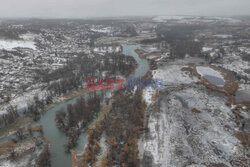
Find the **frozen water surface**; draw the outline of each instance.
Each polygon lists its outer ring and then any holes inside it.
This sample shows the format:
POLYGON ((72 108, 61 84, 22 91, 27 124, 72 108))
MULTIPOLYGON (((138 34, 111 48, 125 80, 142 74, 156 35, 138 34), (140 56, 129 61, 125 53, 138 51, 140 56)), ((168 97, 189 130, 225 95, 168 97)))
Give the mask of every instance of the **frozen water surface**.
POLYGON ((200 67, 196 67, 198 73, 201 75, 207 80, 211 83, 217 86, 224 86, 225 81, 224 80, 223 76, 220 73, 220 72, 213 69, 209 67, 208 67, 198 66, 200 67))

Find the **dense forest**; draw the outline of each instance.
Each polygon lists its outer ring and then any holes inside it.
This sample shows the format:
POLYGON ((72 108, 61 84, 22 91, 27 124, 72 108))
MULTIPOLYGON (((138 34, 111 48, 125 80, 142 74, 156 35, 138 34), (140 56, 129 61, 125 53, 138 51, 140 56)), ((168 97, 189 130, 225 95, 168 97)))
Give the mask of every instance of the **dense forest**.
POLYGON ((141 133, 144 129, 144 114, 146 107, 146 105, 142 97, 142 90, 138 90, 134 93, 129 90, 116 90, 112 98, 111 109, 107 114, 103 120, 93 129, 89 130, 88 144, 85 150, 84 155, 84 160, 83 164, 88 164, 92 165, 95 163, 97 154, 100 152, 100 146, 99 142, 102 135, 105 134, 107 144, 109 148, 108 154, 102 161, 101 167, 116 166, 120 166, 127 167, 131 166, 135 167, 139 166, 138 149, 138 140, 141 133))

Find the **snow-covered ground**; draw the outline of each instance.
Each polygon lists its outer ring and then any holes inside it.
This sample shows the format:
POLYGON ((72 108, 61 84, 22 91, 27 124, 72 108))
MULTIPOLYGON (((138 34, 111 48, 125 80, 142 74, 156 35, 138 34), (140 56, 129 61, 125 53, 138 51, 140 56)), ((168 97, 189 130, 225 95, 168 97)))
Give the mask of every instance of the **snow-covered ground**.
POLYGON ((204 52, 212 51, 214 49, 210 47, 203 47, 202 50, 204 52))
POLYGON ((120 52, 121 51, 121 47, 119 46, 113 46, 115 47, 111 46, 102 46, 100 47, 96 47, 92 50, 96 53, 104 53, 108 52, 109 53, 113 53, 120 52))
POLYGON ((194 82, 198 81, 197 80, 196 78, 190 78, 188 74, 185 74, 185 72, 181 71, 181 68, 185 66, 182 65, 166 65, 165 67, 155 70, 152 71, 153 77, 155 79, 163 79, 163 83, 165 86, 170 85, 176 84, 174 85, 183 84, 188 84, 194 82))
MULTIPOLYGON (((41 99, 45 97, 46 97, 46 91, 42 91, 39 89, 35 89, 37 90, 33 90, 29 92, 27 92, 21 95, 17 95, 19 96, 13 98, 9 103, 10 104, 13 106, 17 106, 18 111, 19 110, 22 110, 27 107, 29 103, 33 100, 35 95, 36 95, 41 99)), ((0 115, 6 113, 6 109, 8 105, 9 104, 5 104, 5 105, 0 106, 0 115)))
POLYGON ((147 159, 152 158, 152 164, 148 164, 148 166, 160 166, 165 167, 169 166, 174 167, 185 166, 186 164, 193 165, 198 165, 216 163, 223 163, 231 167, 229 160, 236 160, 240 157, 244 157, 243 152, 243 148, 239 140, 234 135, 234 129, 236 129, 236 125, 233 120, 234 116, 228 107, 225 105, 227 98, 220 94, 216 94, 212 93, 200 86, 193 86, 195 87, 177 88, 170 91, 162 92, 159 99, 160 108, 156 108, 150 110, 150 115, 148 125, 150 132, 144 142, 144 156, 147 156, 147 159), (200 113, 192 112, 193 107, 200 111, 200 113))
POLYGON ((17 144, 17 145, 14 150, 16 154, 17 156, 18 154, 18 158, 14 160, 11 160, 10 158, 6 158, 10 155, 2 155, 0 158, 0 167, 26 167, 35 166, 37 158, 42 152, 45 145, 43 144, 45 143, 40 143, 39 147, 35 141, 40 142, 40 140, 43 140, 41 136, 38 136, 40 137, 38 140, 38 137, 35 139, 26 139, 23 141, 17 144))
POLYGON ((0 49, 11 50, 15 48, 21 47, 22 48, 29 48, 35 50, 36 50, 36 48, 34 40, 36 36, 36 35, 29 33, 26 34, 24 34, 19 37, 23 39, 24 40, 10 40, 0 39, 0 49))
MULTIPOLYGON (((178 167, 182 166, 193 167, 205 167, 214 164, 224 164, 230 167, 233 167, 229 162, 236 162, 239 158, 244 159, 244 148, 240 141, 236 138, 234 134, 238 127, 235 122, 234 115, 229 107, 226 107, 227 97, 220 93, 209 90, 202 85, 196 84, 197 78, 191 78, 188 73, 181 70, 187 63, 194 63, 198 65, 199 59, 188 58, 180 60, 176 60, 173 62, 168 62, 156 70, 152 70, 153 78, 163 79, 164 85, 164 89, 160 90, 158 100, 149 108, 148 115, 149 113, 148 124, 149 132, 144 137, 140 139, 139 146, 140 155, 142 159, 144 167, 178 167)), ((215 76, 224 80, 220 72, 208 67, 198 66, 197 70, 202 75, 210 75, 215 76)), ((144 90, 144 99, 149 103, 152 96, 151 90, 144 90)))
POLYGON ((223 63, 220 65, 224 68, 238 73, 239 74, 247 74, 243 71, 250 68, 250 63, 246 61, 242 60, 242 59, 238 54, 232 53, 233 54, 223 58, 223 63))
POLYGON ((35 42, 31 41, 15 40, 6 40, 0 39, 0 49, 11 50, 18 47, 25 48, 30 48, 34 50, 36 49, 35 42))
POLYGON ((232 35, 226 34, 216 34, 218 35, 213 35, 214 37, 223 38, 232 38, 232 35))
POLYGON ((151 88, 151 87, 144 89, 143 92, 143 97, 145 101, 147 104, 148 105, 150 105, 152 102, 152 98, 153 96, 156 92, 156 90, 151 88))
POLYGON ((106 27, 102 28, 91 28, 91 31, 102 33, 107 33, 111 32, 112 28, 113 27, 106 27))

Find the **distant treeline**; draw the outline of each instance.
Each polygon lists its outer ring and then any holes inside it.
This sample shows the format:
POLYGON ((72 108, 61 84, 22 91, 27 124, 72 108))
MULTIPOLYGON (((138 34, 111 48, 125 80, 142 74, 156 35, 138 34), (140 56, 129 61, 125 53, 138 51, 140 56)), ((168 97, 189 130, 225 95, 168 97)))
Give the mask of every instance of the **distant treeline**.
POLYGON ((18 40, 22 39, 20 37, 21 34, 25 34, 27 31, 27 30, 15 28, 9 28, 8 25, 2 25, 0 28, 0 40, 1 38, 6 39, 18 40))
MULTIPOLYGON (((193 36, 194 31, 198 30, 204 27, 200 26, 187 26, 189 25, 181 26, 176 26, 158 25, 156 29, 156 31, 157 37, 152 39, 145 39, 140 42, 143 44, 150 44, 155 43, 166 42, 169 44, 170 48, 170 54, 171 58, 182 58, 186 56, 187 54, 191 56, 197 56, 201 55, 201 51, 203 46, 203 42, 194 41, 194 34, 193 36)), ((164 45, 167 46, 169 45, 164 45)))

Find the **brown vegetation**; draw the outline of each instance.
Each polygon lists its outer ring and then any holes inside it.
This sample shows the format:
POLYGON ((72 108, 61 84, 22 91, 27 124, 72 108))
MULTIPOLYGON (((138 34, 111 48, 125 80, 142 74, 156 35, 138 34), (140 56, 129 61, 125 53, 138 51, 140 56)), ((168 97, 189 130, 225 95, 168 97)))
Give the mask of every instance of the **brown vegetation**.
POLYGON ((71 151, 72 155, 72 164, 75 164, 75 166, 80 167, 86 167, 88 163, 91 164, 93 165, 91 166, 95 166, 96 160, 97 160, 96 157, 99 152, 101 148, 97 148, 100 147, 98 142, 104 130, 103 124, 104 126, 104 121, 106 118, 108 112, 111 108, 110 104, 109 106, 109 101, 111 101, 107 98, 106 97, 105 102, 106 102, 104 106, 103 105, 100 113, 99 111, 98 117, 91 122, 88 126, 88 135, 89 133, 88 139, 88 143, 83 153, 79 155, 75 155, 77 154, 73 151, 71 151), (91 157, 88 155, 92 155, 91 157))
POLYGON ((142 90, 137 90, 134 96, 128 91, 119 91, 115 92, 114 99, 111 110, 105 121, 105 128, 108 138, 107 142, 109 146, 110 150, 107 156, 108 162, 108 166, 116 166, 114 165, 123 166, 139 166, 138 149, 137 141, 143 129, 144 123, 144 113, 146 108, 146 104, 142 99, 142 90))
POLYGON ((8 159, 12 160, 13 161, 17 161, 22 160, 23 157, 28 154, 32 153, 34 156, 35 161, 37 166, 40 167, 50 167, 50 163, 49 144, 48 140, 42 136, 42 128, 40 125, 36 125, 26 129, 24 128, 19 128, 15 133, 16 137, 2 144, 0 144, 0 155, 6 155, 8 159), (41 148, 43 149, 41 153, 37 156, 35 156, 39 150, 39 153, 41 148))
POLYGON ((187 71, 192 72, 193 70, 193 68, 189 67, 184 67, 180 70, 183 71, 187 71))
POLYGON ((210 163, 210 164, 206 166, 208 167, 228 167, 228 166, 222 163, 210 163))
POLYGON ((37 160, 36 161, 37 166, 38 164, 38 167, 50 167, 50 154, 48 148, 49 147, 46 147, 39 156, 37 160))
POLYGON ((201 113, 201 111, 195 108, 194 107, 191 111, 194 113, 201 113))
POLYGON ((83 154, 84 161, 89 164, 92 165, 95 163, 97 154, 100 152, 100 148, 101 149, 98 141, 99 141, 104 129, 104 128, 103 124, 99 123, 101 124, 97 124, 95 128, 88 131, 89 136, 88 137, 88 143, 86 148, 83 154))
POLYGON ((10 141, 8 141, 2 144, 0 144, 0 155, 4 155, 9 154, 13 151, 11 150, 14 150, 16 146, 16 144, 10 141))
POLYGON ((250 148, 250 137, 249 133, 245 132, 237 131, 236 130, 235 135, 242 143, 243 144, 250 148))
POLYGON ((242 158, 238 157, 238 158, 230 160, 230 164, 234 167, 249 167, 249 159, 245 158, 242 158))
POLYGON ((35 131, 42 132, 42 126, 40 125, 35 125, 29 129, 33 130, 31 131, 35 131))
POLYGON ((139 137, 143 130, 144 124, 144 113, 146 109, 146 105, 142 98, 142 90, 137 90, 134 96, 132 92, 125 90, 118 90, 114 92, 111 110, 105 116, 94 128, 88 131, 89 136, 88 139, 88 143, 83 154, 78 156, 73 153, 71 157, 74 157, 73 162, 77 167, 86 166, 88 164, 93 167, 97 159, 96 158, 100 150, 100 146, 98 142, 100 139, 104 131, 106 135, 107 139, 106 141, 109 147, 109 151, 107 153, 107 157, 101 160, 101 167, 116 166, 139 166, 138 150, 138 146, 137 144, 139 137))
POLYGON ((140 49, 136 49, 135 51, 141 59, 146 59, 145 53, 146 52, 140 49))

